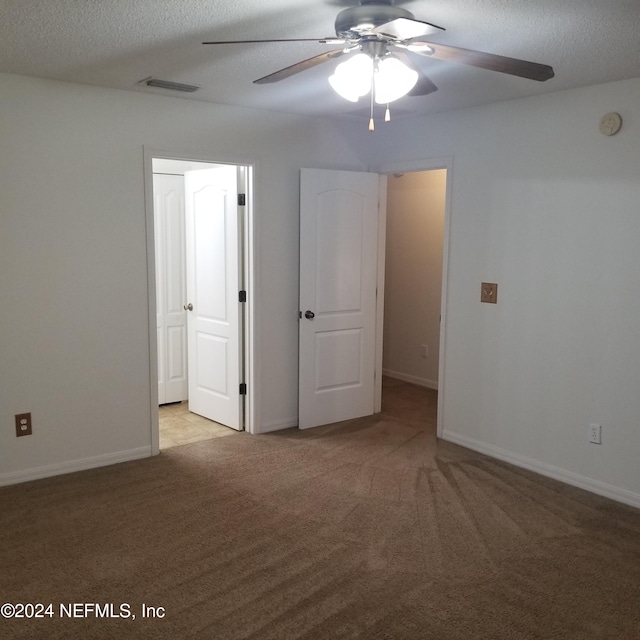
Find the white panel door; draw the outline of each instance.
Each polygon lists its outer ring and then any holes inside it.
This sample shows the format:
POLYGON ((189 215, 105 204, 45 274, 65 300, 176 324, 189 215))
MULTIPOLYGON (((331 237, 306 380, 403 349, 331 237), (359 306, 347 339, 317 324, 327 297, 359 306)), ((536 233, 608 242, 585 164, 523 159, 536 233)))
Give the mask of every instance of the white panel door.
POLYGON ((156 266, 156 275, 158 362, 158 382, 159 404, 183 401, 187 399, 188 390, 187 379, 187 339, 186 314, 183 308, 186 292, 184 210, 184 177, 176 175, 155 174, 153 178, 156 266))
POLYGON ((299 428, 306 428, 374 414, 376 346, 376 308, 379 178, 378 174, 304 169, 301 173, 300 231, 301 235, 300 264, 299 375, 299 428))
POLYGON ((237 171, 235 166, 221 166, 211 169, 185 172, 187 255, 187 301, 192 307, 188 313, 189 409, 193 412, 235 429, 242 429, 242 397, 239 390, 242 358, 241 319, 239 298, 240 282, 240 215, 237 200, 237 171))

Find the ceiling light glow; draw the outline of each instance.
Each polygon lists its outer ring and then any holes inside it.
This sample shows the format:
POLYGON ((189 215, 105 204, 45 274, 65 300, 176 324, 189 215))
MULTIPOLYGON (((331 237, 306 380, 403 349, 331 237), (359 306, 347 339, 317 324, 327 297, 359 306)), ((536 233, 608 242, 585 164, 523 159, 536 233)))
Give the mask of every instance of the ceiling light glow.
POLYGON ((416 85, 418 78, 418 72, 408 67, 396 58, 388 57, 380 61, 374 74, 374 95, 376 103, 381 104, 387 104, 394 101, 407 94, 416 85))
POLYGON ((408 67, 398 59, 390 56, 375 61, 369 54, 359 53, 337 66, 334 74, 328 78, 333 89, 342 97, 352 102, 357 102, 359 98, 370 92, 373 85, 375 102, 379 104, 387 104, 394 101, 407 94, 415 85, 418 79, 418 72, 408 67))
POLYGON ((374 67, 372 58, 365 53, 359 53, 348 60, 338 65, 333 75, 329 77, 329 81, 333 89, 342 97, 352 102, 357 102, 359 98, 367 94, 371 90, 373 71, 374 67))

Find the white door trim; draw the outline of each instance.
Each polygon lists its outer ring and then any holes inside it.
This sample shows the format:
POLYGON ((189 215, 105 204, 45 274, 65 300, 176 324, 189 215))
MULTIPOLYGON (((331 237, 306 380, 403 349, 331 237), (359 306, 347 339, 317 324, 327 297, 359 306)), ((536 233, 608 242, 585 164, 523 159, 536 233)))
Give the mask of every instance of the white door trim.
MULTIPOLYGON (((370 171, 376 171, 382 174, 425 171, 439 169, 446 169, 446 185, 442 275, 441 312, 439 347, 440 357, 439 361, 438 386, 437 435, 441 438, 444 428, 444 423, 446 355, 446 332, 448 276, 451 218, 451 204, 453 169, 453 157, 441 157, 439 158, 425 159, 385 164, 375 169, 370 167, 370 171)), ((378 290, 384 291, 384 270, 378 274, 378 290)), ((378 325, 380 348, 379 358, 382 358, 382 325, 378 325)), ((386 238, 386 225, 382 228, 386 238)))
POLYGON ((386 243, 387 205, 387 179, 385 174, 379 174, 379 196, 378 219, 378 244, 376 314, 376 334, 375 343, 376 347, 375 364, 375 376, 374 414, 382 411, 382 386, 383 352, 384 305, 385 293, 386 243))
POLYGON ((259 352, 257 325, 257 317, 258 311, 256 307, 258 280, 256 246, 255 218, 254 207, 255 191, 254 187, 257 164, 255 160, 228 156, 223 157, 195 152, 171 150, 143 146, 147 276, 148 313, 149 390, 151 443, 151 454, 155 455, 159 453, 159 437, 157 368, 156 321, 155 245, 153 199, 153 175, 152 162, 153 158, 187 161, 205 162, 215 164, 231 164, 247 167, 246 187, 247 191, 246 226, 244 232, 246 249, 244 259, 245 286, 247 291, 244 364, 247 393, 245 401, 245 430, 250 433, 257 433, 259 429, 257 418, 259 414, 259 393, 257 372, 259 364, 256 359, 259 352))

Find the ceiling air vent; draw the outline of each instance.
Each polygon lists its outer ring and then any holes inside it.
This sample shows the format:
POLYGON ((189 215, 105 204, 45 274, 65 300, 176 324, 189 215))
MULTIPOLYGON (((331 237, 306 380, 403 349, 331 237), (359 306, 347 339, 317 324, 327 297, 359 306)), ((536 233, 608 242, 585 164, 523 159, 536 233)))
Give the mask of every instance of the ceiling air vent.
POLYGON ((189 92, 189 93, 197 91, 200 87, 196 85, 192 85, 170 81, 150 77, 140 81, 140 84, 143 84, 147 86, 182 92, 189 92))

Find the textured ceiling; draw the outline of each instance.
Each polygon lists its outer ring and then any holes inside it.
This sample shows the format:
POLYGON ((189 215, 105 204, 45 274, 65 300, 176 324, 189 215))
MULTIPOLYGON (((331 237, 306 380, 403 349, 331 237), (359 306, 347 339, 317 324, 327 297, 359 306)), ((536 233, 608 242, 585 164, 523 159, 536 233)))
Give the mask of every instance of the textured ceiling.
MULTIPOLYGON (((349 103, 336 96, 326 80, 336 62, 329 62, 271 85, 253 85, 252 80, 335 47, 311 42, 203 46, 201 41, 270 38, 320 38, 334 35, 334 17, 343 8, 357 4, 357 0, 129 0, 0 0, 0 71, 122 89, 177 95, 191 99, 302 114, 336 116, 362 113, 366 108, 366 98, 359 104, 349 103), (196 94, 177 94, 140 85, 139 81, 150 76, 202 86, 196 94)), ((420 97, 406 97, 394 103, 396 117, 448 110, 546 92, 640 76, 640 1, 634 0, 415 0, 398 3, 420 19, 446 27, 446 31, 427 38, 433 41, 553 65, 556 77, 543 83, 458 64, 420 57, 419 65, 440 88, 436 93, 420 97)))

